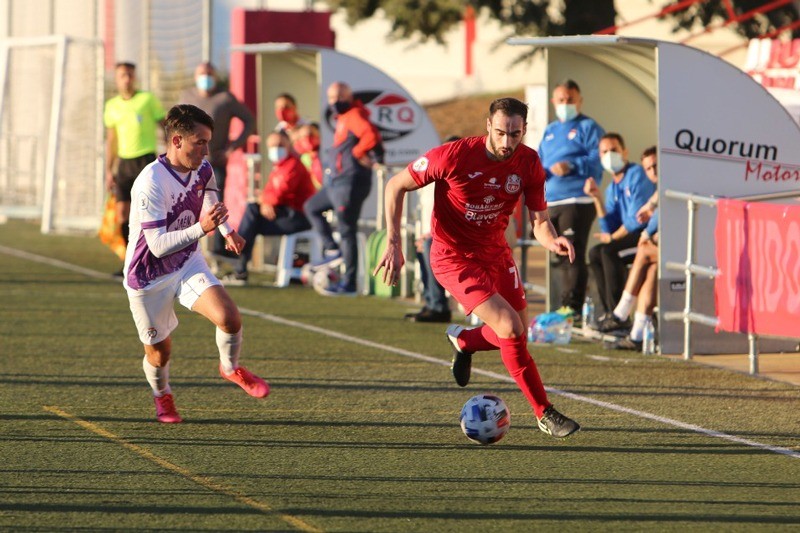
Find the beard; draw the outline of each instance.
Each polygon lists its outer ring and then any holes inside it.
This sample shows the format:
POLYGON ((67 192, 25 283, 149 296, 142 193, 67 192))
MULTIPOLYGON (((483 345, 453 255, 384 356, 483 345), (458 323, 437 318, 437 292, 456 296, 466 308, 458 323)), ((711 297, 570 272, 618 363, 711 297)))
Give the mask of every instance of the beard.
POLYGON ((514 152, 514 148, 500 148, 499 150, 494 141, 494 139, 489 136, 490 146, 493 154, 497 160, 502 161, 506 160, 512 156, 514 152))

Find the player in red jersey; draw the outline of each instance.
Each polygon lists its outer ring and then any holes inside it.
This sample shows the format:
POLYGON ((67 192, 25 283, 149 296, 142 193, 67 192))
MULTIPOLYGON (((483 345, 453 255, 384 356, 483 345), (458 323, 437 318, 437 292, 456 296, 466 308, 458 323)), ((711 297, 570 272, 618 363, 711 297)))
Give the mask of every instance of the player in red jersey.
POLYGON ((520 143, 526 131, 527 104, 512 98, 500 98, 491 103, 487 123, 488 136, 466 138, 434 148, 392 178, 386 185, 385 202, 387 229, 387 248, 373 275, 377 276, 382 268, 385 283, 396 284, 404 261, 399 232, 405 194, 435 182, 435 196, 431 227, 433 241, 431 253, 432 269, 437 279, 462 305, 467 313, 475 313, 485 324, 471 330, 452 324, 447 331, 447 337, 454 350, 453 374, 460 387, 469 383, 472 354, 477 351, 499 349, 504 364, 532 406, 541 430, 555 437, 566 437, 581 428, 577 423, 557 411, 550 403, 535 364, 527 348, 526 327, 528 320, 524 288, 504 234, 509 217, 522 193, 529 209, 535 237, 546 249, 574 260, 574 250, 569 240, 557 234, 548 214, 544 194, 545 173, 536 151, 520 143))

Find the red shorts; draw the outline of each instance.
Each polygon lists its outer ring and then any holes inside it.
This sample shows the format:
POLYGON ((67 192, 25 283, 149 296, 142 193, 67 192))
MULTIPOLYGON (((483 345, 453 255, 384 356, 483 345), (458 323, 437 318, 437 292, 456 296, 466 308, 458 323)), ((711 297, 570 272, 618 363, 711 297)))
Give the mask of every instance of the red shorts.
POLYGON ((496 293, 503 297, 515 310, 519 311, 528 307, 524 287, 510 249, 488 258, 484 255, 458 253, 434 241, 431 251, 431 268, 437 280, 464 308, 466 314, 470 314, 475 308, 496 293))

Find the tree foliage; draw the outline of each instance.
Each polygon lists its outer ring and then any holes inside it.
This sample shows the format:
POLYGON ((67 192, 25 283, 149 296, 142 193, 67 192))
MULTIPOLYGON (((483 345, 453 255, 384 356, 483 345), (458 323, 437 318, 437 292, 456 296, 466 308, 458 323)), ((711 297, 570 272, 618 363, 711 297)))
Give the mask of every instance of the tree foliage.
MULTIPOLYGON (((344 10, 351 25, 375 16, 380 9, 392 25, 389 37, 393 39, 444 42, 444 35, 463 21, 466 6, 470 6, 478 13, 487 13, 507 29, 507 36, 549 36, 591 34, 614 25, 616 18, 615 0, 354 0, 325 0, 332 8, 344 10)), ((663 16, 674 23, 673 30, 698 31, 712 24, 721 25, 727 21, 729 14, 726 0, 705 0, 663 16)), ((733 25, 737 32, 748 38, 757 37, 798 20, 798 7, 800 1, 796 0, 770 11, 733 25)), ((730 0, 735 13, 740 15, 773 2, 775 0, 730 0)), ((656 6, 663 8, 679 4, 680 0, 667 1, 650 0, 656 6)), ((793 29, 794 36, 800 36, 800 29, 793 29)))
POLYGON ((564 0, 556 10, 551 9, 551 0, 330 0, 326 1, 332 8, 344 10, 351 25, 374 16, 379 8, 392 23, 390 37, 394 39, 413 39, 423 42, 433 40, 443 44, 445 34, 463 21, 466 7, 470 6, 478 13, 484 10, 508 29, 509 36, 532 36, 588 34, 613 25, 616 14, 613 0, 564 0))
MULTIPOLYGON (((682 29, 692 31, 699 31, 710 25, 721 25, 730 19, 726 0, 708 0, 687 7, 666 16, 674 22, 673 32, 682 29)), ((761 36, 797 21, 799 17, 797 1, 788 3, 764 13, 734 24, 733 28, 744 37, 753 38, 761 36)), ((774 0, 729 0, 736 16, 744 15, 755 9, 771 4, 774 0)), ((664 3, 663 8, 679 4, 678 0, 664 3)), ((796 28, 792 32, 794 37, 800 36, 800 30, 796 28)))

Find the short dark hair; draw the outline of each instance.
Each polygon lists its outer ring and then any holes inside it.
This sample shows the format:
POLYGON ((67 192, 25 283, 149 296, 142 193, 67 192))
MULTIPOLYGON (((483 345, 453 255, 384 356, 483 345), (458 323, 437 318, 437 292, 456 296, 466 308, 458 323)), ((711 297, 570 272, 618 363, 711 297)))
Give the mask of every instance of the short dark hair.
POLYGON ((641 158, 643 159, 650 156, 654 156, 657 155, 657 148, 655 145, 647 148, 643 151, 641 158))
POLYGON ((625 143, 623 137, 618 133, 614 132, 610 132, 605 134, 601 137, 601 141, 605 139, 614 140, 618 141, 620 145, 624 150, 626 148, 625 143))
POLYGON ((274 99, 284 98, 291 102, 296 108, 296 104, 297 106, 296 100, 291 94, 287 93, 281 93, 274 99))
POLYGON ((578 83, 571 79, 565 79, 556 85, 556 87, 562 87, 568 90, 573 90, 579 93, 581 92, 578 83))
POLYGON ((205 111, 191 104, 180 104, 172 107, 168 112, 164 122, 164 127, 168 140, 173 133, 188 134, 192 132, 198 123, 207 127, 213 132, 214 126, 214 121, 205 111))
POLYGON ((130 70, 136 70, 136 66, 133 62, 120 61, 115 64, 115 70, 119 68, 123 68, 123 67, 130 70))
POLYGON ((501 111, 508 116, 520 115, 524 121, 527 121, 528 109, 528 105, 514 98, 506 97, 504 98, 498 98, 491 103, 489 109, 489 118, 493 117, 496 112, 501 111))

